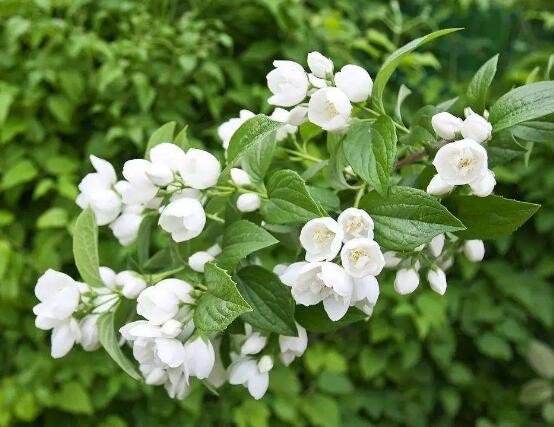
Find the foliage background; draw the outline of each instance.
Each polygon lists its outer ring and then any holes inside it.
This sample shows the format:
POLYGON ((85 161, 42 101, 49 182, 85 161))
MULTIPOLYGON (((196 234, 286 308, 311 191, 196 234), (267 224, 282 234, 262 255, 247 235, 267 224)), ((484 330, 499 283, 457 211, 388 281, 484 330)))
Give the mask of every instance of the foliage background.
MULTIPOLYGON (((71 254, 71 227, 79 210, 74 203, 78 181, 89 170, 88 153, 104 156, 120 168, 125 159, 142 154, 149 133, 170 119, 188 127, 195 143, 219 148, 215 128, 225 119, 236 115, 241 107, 267 113, 265 76, 274 58, 289 58, 304 63, 307 51, 321 50, 339 66, 350 61, 365 66, 373 76, 386 55, 410 39, 440 28, 462 26, 467 30, 449 36, 410 56, 394 77, 397 88, 402 82, 414 91, 403 106, 409 122, 409 111, 427 103, 436 103, 463 92, 474 71, 491 56, 500 52, 499 71, 493 85, 493 97, 526 80, 544 78, 550 54, 554 53, 554 6, 549 0, 414 0, 400 3, 374 0, 206 0, 202 1, 58 0, 2 0, 0 10, 0 426, 31 424, 45 426, 74 425, 112 427, 135 426, 362 426, 531 426, 554 422, 554 403, 526 407, 518 400, 521 386, 536 375, 524 358, 530 338, 553 343, 554 301, 552 283, 554 276, 554 143, 533 146, 532 156, 524 155, 497 169, 500 194, 543 204, 542 209, 514 237, 487 244, 487 262, 475 266, 458 259, 443 299, 423 287, 410 297, 395 296, 390 276, 381 281, 382 297, 371 320, 329 335, 311 335, 307 353, 288 370, 277 367, 271 373, 270 391, 262 401, 253 401, 241 387, 225 388, 220 399, 198 387, 186 401, 170 401, 162 388, 142 387, 126 376, 101 351, 91 354, 75 349, 64 360, 51 360, 47 334, 34 328, 31 308, 35 303, 33 288, 37 278, 46 268, 62 269, 76 277, 71 254)), ((105 263, 123 267, 126 255, 112 240, 100 250, 105 263)))

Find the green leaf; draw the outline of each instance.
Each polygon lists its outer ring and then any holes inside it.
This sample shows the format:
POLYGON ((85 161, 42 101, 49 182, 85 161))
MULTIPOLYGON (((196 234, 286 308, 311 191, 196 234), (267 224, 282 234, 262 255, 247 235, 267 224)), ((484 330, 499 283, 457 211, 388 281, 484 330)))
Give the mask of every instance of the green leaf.
POLYGON ((311 196, 321 207, 327 211, 332 211, 336 212, 340 211, 340 199, 335 191, 323 188, 315 187, 311 186, 307 186, 308 191, 311 196))
POLYGON ((157 145, 166 142, 172 142, 176 125, 176 122, 168 122, 156 130, 151 136, 148 141, 145 152, 145 158, 149 160, 149 153, 152 148, 157 145))
POLYGON ((249 175, 252 181, 256 184, 262 184, 265 176, 271 164, 276 146, 276 132, 270 132, 260 139, 260 141, 249 150, 246 153, 241 162, 243 168, 249 175))
POLYGON ((288 289, 279 279, 275 274, 259 266, 249 266, 242 269, 237 273, 238 279, 238 289, 243 297, 253 309, 253 311, 242 315, 243 320, 255 327, 268 332, 274 332, 281 335, 297 336, 297 330, 294 319, 294 313, 295 305, 288 289))
POLYGON ((298 305, 296 308, 295 315, 297 322, 310 332, 324 333, 333 332, 347 325, 366 319, 368 316, 360 310, 356 308, 350 308, 344 317, 337 321, 331 321, 324 309, 323 304, 320 304, 312 306, 302 306, 298 305))
POLYGON ((37 229, 43 229, 63 227, 68 224, 68 216, 67 211, 61 208, 54 207, 49 209, 39 216, 37 220, 37 229))
POLYGON ((380 116, 377 121, 373 123, 363 122, 358 122, 351 126, 346 135, 343 145, 345 156, 352 168, 362 179, 375 188, 378 193, 382 195, 386 195, 388 191, 389 179, 393 169, 396 156, 396 149, 397 139, 394 125, 392 119, 386 116, 380 116))
POLYGON ((105 350, 110 356, 129 376, 138 381, 142 381, 142 378, 135 366, 123 353, 119 345, 119 338, 116 334, 115 327, 115 323, 114 319, 117 311, 123 306, 120 302, 116 308, 116 309, 105 313, 100 316, 98 320, 98 337, 101 344, 105 350))
POLYGON ((233 268, 238 264, 240 260, 244 259, 252 253, 264 248, 274 245, 279 242, 270 233, 252 222, 244 220, 240 220, 233 223, 225 229, 223 240, 223 250, 218 259, 218 263, 221 267, 229 270, 233 268))
POLYGON ((93 413, 93 408, 89 393, 87 391, 83 386, 83 385, 76 381, 71 381, 62 385, 60 390, 56 392, 54 396, 55 406, 65 412, 76 414, 87 414, 89 415, 93 413))
POLYGON ((75 224, 73 238, 73 253, 76 266, 83 280, 90 286, 104 286, 100 276, 99 269, 98 240, 98 232, 94 214, 92 210, 89 208, 82 211, 75 224))
POLYGON ((494 239, 511 234, 515 231, 522 225, 539 209, 540 205, 504 198, 495 195, 491 195, 483 198, 475 196, 452 196, 448 198, 446 202, 451 211, 463 222, 467 229, 456 234, 465 239, 494 239))
POLYGON ((548 379, 554 379, 554 350, 549 346, 534 339, 529 345, 526 356, 532 368, 542 377, 548 379))
POLYGON ((282 123, 272 120, 264 115, 260 114, 247 120, 241 126, 232 136, 227 152, 227 166, 223 171, 219 180, 226 180, 229 170, 236 165, 239 160, 243 158, 260 144, 267 143, 269 136, 282 126, 282 123))
POLYGON ((512 351, 510 346, 507 340, 500 336, 489 332, 485 332, 477 338, 477 346, 480 352, 492 358, 504 360, 511 360, 512 356, 512 351))
POLYGON ((439 37, 461 30, 461 28, 451 28, 437 31, 416 39, 410 42, 394 52, 387 58, 378 72, 375 79, 372 92, 372 100, 373 104, 379 111, 384 112, 383 95, 385 87, 392 74, 408 54, 417 48, 439 37))
POLYGON ((550 144, 554 147, 554 123, 539 121, 529 121, 514 127, 512 132, 514 136, 523 140, 533 142, 550 144))
POLYGON ((21 160, 8 168, 3 174, 2 179, 1 187, 3 190, 7 190, 16 186, 30 181, 34 179, 38 175, 38 170, 32 162, 28 160, 21 160))
POLYGON ((138 261, 141 266, 144 265, 149 258, 150 250, 150 244, 152 232, 157 222, 158 216, 154 212, 143 217, 140 225, 137 237, 137 255, 138 261))
POLYGON ((533 379, 524 384, 520 392, 519 398, 522 403, 526 405, 538 405, 543 403, 547 401, 551 398, 553 394, 553 390, 552 386, 548 380, 542 379, 533 379))
POLYGON ((402 105, 405 100, 412 92, 408 87, 403 84, 400 87, 397 97, 397 99, 395 107, 395 119, 401 123, 403 123, 402 117, 401 108, 402 105))
POLYGON ((407 187, 390 187, 389 196, 385 198, 375 192, 371 192, 362 198, 359 206, 370 214, 375 223, 375 238, 378 243, 388 249, 403 251, 410 251, 423 244, 428 242, 437 235, 442 233, 463 230, 465 226, 432 196, 421 190, 407 187))
POLYGON ((543 81, 522 86, 514 89, 504 95, 497 100, 491 108, 489 119, 493 126, 493 133, 508 128, 526 121, 532 120, 550 114, 554 112, 554 81, 543 81))
POLYGON ((261 208, 261 212, 267 222, 277 224, 304 223, 314 218, 328 215, 317 203, 312 197, 306 187, 304 180, 295 172, 291 170, 281 170, 274 173, 267 182, 267 188, 268 200, 264 200, 261 208))
POLYGON ((223 330, 235 319, 242 314, 253 310, 250 306, 242 297, 237 289, 236 285, 226 271, 212 263, 208 263, 205 268, 205 279, 207 287, 207 291, 199 298, 194 314, 194 323, 196 327, 205 332, 218 332, 223 330))
POLYGON ((187 125, 183 127, 183 128, 175 137, 173 141, 174 144, 178 146, 185 151, 187 151, 190 147, 191 149, 190 143, 187 132, 188 130, 188 125, 187 125))
POLYGON ((475 110, 481 113, 484 111, 487 94, 489 88, 496 73, 499 54, 497 54, 491 58, 484 64, 481 67, 473 77, 467 88, 467 95, 469 106, 475 110))

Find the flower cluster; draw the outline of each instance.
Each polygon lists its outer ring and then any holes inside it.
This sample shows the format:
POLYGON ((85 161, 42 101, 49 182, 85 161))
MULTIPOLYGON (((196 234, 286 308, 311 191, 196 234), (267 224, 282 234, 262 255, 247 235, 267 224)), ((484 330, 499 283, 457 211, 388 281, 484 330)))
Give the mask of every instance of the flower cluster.
POLYGON ((349 207, 340 214, 337 221, 329 217, 312 219, 301 230, 300 241, 306 252, 305 262, 293 263, 280 273, 280 279, 286 285, 291 287, 292 296, 298 304, 309 306, 323 302, 324 309, 331 320, 336 321, 341 319, 351 306, 356 306, 370 317, 379 294, 377 277, 385 265, 385 259, 378 243, 373 240, 374 221, 364 210, 349 207), (333 262, 340 252, 340 266, 338 262, 333 262))
POLYGON ((438 150, 433 162, 437 172, 428 185, 427 192, 436 195, 448 194, 457 185, 469 185, 472 191, 476 196, 485 197, 491 194, 496 183, 494 174, 488 167, 488 159, 487 152, 482 144, 491 138, 492 126, 485 118, 474 112, 469 108, 465 108, 466 119, 463 120, 447 112, 442 112, 433 116, 431 121, 433 128, 438 136, 446 141, 452 141, 460 136, 464 138, 452 142, 448 142, 438 150))
POLYGON ((93 211, 98 225, 109 225, 116 237, 122 245, 128 245, 136 239, 145 209, 159 209, 161 213, 159 224, 177 242, 189 240, 199 235, 204 228, 206 217, 202 203, 203 197, 202 191, 215 185, 218 181, 221 170, 220 162, 209 152, 193 148, 186 152, 176 145, 169 143, 160 143, 150 150, 150 160, 134 159, 125 162, 123 169, 124 180, 117 181, 115 170, 109 162, 94 156, 89 157, 96 171, 85 176, 79 185, 80 193, 75 201, 83 209, 90 207, 93 211))

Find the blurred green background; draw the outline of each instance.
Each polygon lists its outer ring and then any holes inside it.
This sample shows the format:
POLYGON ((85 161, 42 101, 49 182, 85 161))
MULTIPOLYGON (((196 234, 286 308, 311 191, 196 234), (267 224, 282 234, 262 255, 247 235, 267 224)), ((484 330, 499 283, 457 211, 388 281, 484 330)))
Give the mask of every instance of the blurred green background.
MULTIPOLYGON (((140 386, 120 371, 104 352, 88 353, 75 349, 61 361, 49 358, 49 334, 34 328, 33 288, 38 276, 47 268, 61 269, 78 277, 72 263, 70 228, 79 210, 74 201, 79 181, 90 168, 87 156, 91 153, 111 160, 119 170, 126 159, 141 156, 150 132, 169 120, 188 127, 196 143, 217 148, 216 126, 245 108, 267 113, 265 75, 276 57, 304 62, 307 51, 320 50, 339 66, 349 62, 364 65, 373 76, 385 56, 411 39, 440 28, 465 26, 465 31, 450 35, 409 56, 394 77, 394 85, 406 84, 414 93, 406 100, 404 117, 425 103, 436 103, 462 93, 474 72, 490 57, 500 52, 499 70, 492 89, 493 98, 515 85, 551 77, 548 62, 554 51, 554 3, 550 0, 413 0, 401 2, 370 0, 192 0, 188 1, 70 0, 0 0, 0 427, 27 424, 46 426, 253 426, 539 426, 554 422, 550 380, 521 387, 541 374, 530 367, 526 355, 531 338, 553 344, 554 335, 554 142, 529 146, 529 152, 496 169, 499 194, 544 205, 531 221, 510 238, 487 243, 486 262, 472 265, 460 258, 449 275, 449 291, 442 299, 424 287, 409 297, 396 297, 390 280, 381 280, 382 295, 371 320, 328 335, 311 335, 307 353, 288 369, 277 367, 271 372, 270 390, 263 400, 254 402, 243 388, 226 386, 218 399, 200 386, 184 401, 171 401, 162 388, 140 386)), ((126 255, 107 231, 101 257, 123 267, 126 255)), ((391 104, 397 91, 389 91, 391 104)))

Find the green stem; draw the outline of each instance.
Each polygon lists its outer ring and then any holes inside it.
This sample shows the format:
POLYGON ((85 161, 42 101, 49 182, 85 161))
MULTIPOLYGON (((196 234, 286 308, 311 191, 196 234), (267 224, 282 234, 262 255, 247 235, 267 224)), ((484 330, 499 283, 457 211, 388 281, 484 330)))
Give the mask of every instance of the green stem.
MULTIPOLYGON (((402 124, 398 123, 391 118, 392 121, 395 127, 405 133, 409 133, 409 129, 408 129, 404 126, 402 124)), ((380 113, 368 107, 364 106, 360 106, 360 108, 369 113, 377 117, 381 115, 380 113)))
POLYGON ((322 161, 323 159, 313 156, 307 153, 290 149, 283 149, 288 153, 309 161, 318 162, 322 161))
POLYGON ((359 203, 364 194, 366 188, 366 184, 364 183, 362 183, 356 194, 356 196, 354 202, 354 207, 358 209, 359 203))
POLYGON ((219 215, 214 214, 210 214, 206 213, 206 216, 207 218, 217 222, 224 223, 225 223, 225 220, 218 216, 219 215))

